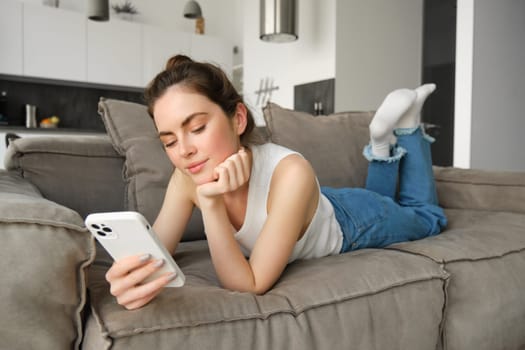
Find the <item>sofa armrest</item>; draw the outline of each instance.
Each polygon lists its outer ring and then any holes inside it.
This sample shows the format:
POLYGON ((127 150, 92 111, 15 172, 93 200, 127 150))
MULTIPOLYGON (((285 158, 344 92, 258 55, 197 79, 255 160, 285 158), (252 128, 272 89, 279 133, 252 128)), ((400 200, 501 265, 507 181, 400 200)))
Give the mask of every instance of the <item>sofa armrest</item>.
POLYGON ((116 153, 107 136, 102 134, 93 136, 33 137, 14 140, 10 145, 6 153, 5 164, 7 170, 15 172, 35 185, 45 198, 70 208, 79 213, 83 217, 92 212, 125 210, 125 185, 122 175, 122 169, 124 162, 124 158, 116 153))
POLYGON ((82 338, 82 315, 86 300, 86 268, 94 260, 95 250, 93 238, 83 225, 82 218, 74 211, 43 198, 37 189, 26 180, 11 172, 0 171, 0 252, 2 259, 0 271, 0 334, 3 349, 78 349, 82 338))
POLYGON ((514 172, 492 171, 469 169, 463 169, 448 167, 434 167, 434 172, 439 201, 442 208, 459 209, 468 209, 512 212, 521 213, 525 213, 525 172, 514 172))

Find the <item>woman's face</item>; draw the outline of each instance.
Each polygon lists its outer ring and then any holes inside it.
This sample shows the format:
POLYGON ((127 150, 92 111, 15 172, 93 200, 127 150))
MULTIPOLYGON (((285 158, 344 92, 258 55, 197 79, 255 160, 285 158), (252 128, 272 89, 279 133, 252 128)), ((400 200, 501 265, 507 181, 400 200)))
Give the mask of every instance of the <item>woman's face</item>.
POLYGON ((205 96, 194 92, 186 88, 176 85, 169 88, 155 103, 153 110, 154 118, 160 138, 171 161, 178 169, 192 178, 194 182, 198 185, 214 181, 214 168, 240 149, 240 135, 244 130, 242 123, 242 115, 237 112, 233 118, 228 118, 220 107, 205 96))

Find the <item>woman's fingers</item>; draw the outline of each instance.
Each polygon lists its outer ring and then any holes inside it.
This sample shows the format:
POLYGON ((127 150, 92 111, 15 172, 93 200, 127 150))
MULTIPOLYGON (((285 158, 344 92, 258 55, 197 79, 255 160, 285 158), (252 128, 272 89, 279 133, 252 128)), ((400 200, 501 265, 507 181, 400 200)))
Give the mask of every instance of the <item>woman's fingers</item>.
POLYGON ((149 253, 144 255, 127 257, 117 261, 113 265, 106 274, 106 278, 110 284, 110 293, 116 297, 118 303, 129 309, 141 307, 153 299, 163 288, 167 284, 174 279, 177 275, 167 273, 147 283, 143 283, 147 278, 163 266, 165 262, 163 259, 153 260, 149 253))
POLYGON ((110 291, 111 294, 117 297, 144 281, 145 279, 160 268, 164 264, 164 260, 154 260, 143 266, 137 268, 131 271, 126 275, 121 278, 112 281, 110 291))
POLYGON ((167 273, 147 283, 139 285, 127 290, 121 295, 117 296, 117 301, 119 304, 124 306, 128 309, 133 309, 138 308, 146 304, 162 291, 163 288, 177 276, 175 274, 167 273))
POLYGON ((142 255, 138 255, 126 257, 115 262, 105 275, 107 281, 111 283, 114 280, 121 277, 127 275, 131 271, 135 269, 148 263, 151 259, 151 254, 144 254, 142 255))
MULTIPOLYGON (((228 177, 224 179, 223 183, 226 191, 233 191, 237 189, 243 185, 249 180, 250 170, 249 157, 247 152, 242 147, 241 150, 228 158, 222 163, 217 167, 223 170, 220 174, 227 175, 228 177)), ((219 175, 219 182, 221 178, 219 175)))
POLYGON ((200 195, 212 197, 237 190, 242 186, 249 181, 251 170, 249 155, 243 148, 238 152, 232 155, 214 169, 214 175, 216 181, 204 184, 200 186, 199 193, 200 195))

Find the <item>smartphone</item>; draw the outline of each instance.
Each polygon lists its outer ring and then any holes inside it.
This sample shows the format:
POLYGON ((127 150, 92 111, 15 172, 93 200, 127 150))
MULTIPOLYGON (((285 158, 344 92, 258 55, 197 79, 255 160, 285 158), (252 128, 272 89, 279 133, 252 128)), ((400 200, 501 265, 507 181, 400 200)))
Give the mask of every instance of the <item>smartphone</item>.
POLYGON ((165 286, 170 287, 180 287, 184 285, 185 281, 185 276, 164 246, 157 237, 151 226, 147 221, 140 213, 132 211, 123 211, 119 212, 114 212, 96 213, 88 215, 85 220, 85 225, 98 241, 115 260, 134 255, 150 254, 153 259, 163 259, 165 262, 161 268, 147 278, 144 282, 150 281, 167 272, 176 273, 176 278, 165 286))

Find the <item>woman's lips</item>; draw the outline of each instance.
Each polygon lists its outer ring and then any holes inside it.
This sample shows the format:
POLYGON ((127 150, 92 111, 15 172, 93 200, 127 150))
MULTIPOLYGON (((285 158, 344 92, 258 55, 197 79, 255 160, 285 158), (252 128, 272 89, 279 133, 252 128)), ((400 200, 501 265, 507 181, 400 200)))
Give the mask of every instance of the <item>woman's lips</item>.
POLYGON ((204 167, 206 162, 206 160, 204 161, 198 162, 190 164, 187 168, 188 171, 192 174, 196 174, 201 171, 204 167))

